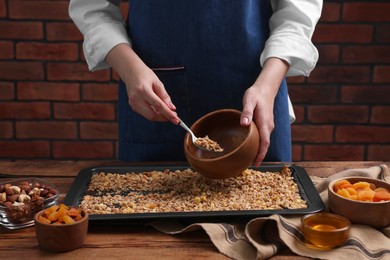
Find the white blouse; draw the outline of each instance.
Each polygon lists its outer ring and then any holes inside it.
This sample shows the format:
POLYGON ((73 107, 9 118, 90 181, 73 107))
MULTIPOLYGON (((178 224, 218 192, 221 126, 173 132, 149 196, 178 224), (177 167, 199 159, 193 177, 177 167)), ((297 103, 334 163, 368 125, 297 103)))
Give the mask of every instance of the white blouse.
MULTIPOLYGON (((271 0, 271 4, 274 11, 270 20, 270 36, 260 57, 260 65, 263 65, 266 59, 272 57, 276 57, 288 62, 290 66, 286 76, 308 76, 315 66, 319 56, 318 51, 311 40, 315 27, 320 17, 323 3, 323 0, 271 0)), ((125 27, 125 22, 123 18, 119 6, 122 0, 70 0, 69 11, 70 16, 78 28, 84 36, 83 51, 90 71, 109 68, 109 66, 105 60, 107 54, 112 48, 121 43, 126 43, 131 45, 131 40, 128 36, 125 27)), ((290 115, 291 121, 294 121, 295 117, 290 102, 290 115)))

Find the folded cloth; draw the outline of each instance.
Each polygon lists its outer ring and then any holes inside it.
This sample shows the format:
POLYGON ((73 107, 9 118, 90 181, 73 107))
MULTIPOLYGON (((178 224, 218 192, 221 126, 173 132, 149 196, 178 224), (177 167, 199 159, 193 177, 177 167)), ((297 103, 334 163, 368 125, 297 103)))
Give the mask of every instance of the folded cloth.
MULTIPOLYGON (((196 223, 185 226, 181 223, 169 221, 165 222, 156 222, 150 223, 153 227, 162 232, 169 234, 177 234, 202 229, 207 233, 213 243, 222 254, 234 259, 266 259, 274 255, 286 246, 297 255, 319 259, 336 259, 340 260, 359 259, 390 259, 390 226, 379 230, 373 228, 365 225, 352 225, 349 238, 343 245, 333 249, 325 250, 321 250, 314 247, 307 243, 300 229, 300 222, 301 216, 283 216, 274 214, 268 217, 260 217, 245 223, 196 223)), ((311 177, 322 199, 327 207, 327 188, 329 183, 334 179, 351 176, 355 176, 370 177, 380 179, 390 183, 390 173, 386 164, 364 169, 351 169, 338 173, 327 178, 311 177)), ((326 207, 325 212, 329 209, 326 207)))

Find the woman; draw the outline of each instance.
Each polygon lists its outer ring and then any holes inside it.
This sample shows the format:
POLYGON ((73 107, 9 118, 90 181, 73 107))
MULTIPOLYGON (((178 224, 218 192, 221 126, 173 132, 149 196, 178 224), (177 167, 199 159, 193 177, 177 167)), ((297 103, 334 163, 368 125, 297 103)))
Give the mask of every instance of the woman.
POLYGON ((263 160, 291 162, 291 144, 290 123, 295 119, 289 99, 285 76, 309 75, 318 60, 318 52, 310 40, 321 13, 322 0, 275 0, 271 1, 261 0, 129 0, 128 20, 123 23, 119 7, 121 0, 71 0, 69 10, 71 17, 84 36, 84 52, 90 71, 113 67, 121 78, 119 92, 119 159, 129 161, 145 161, 184 160, 183 149, 184 130, 177 126, 180 117, 186 124, 191 124, 206 113, 220 108, 235 108, 243 111, 240 123, 245 126, 253 120, 258 127, 261 141, 258 155, 254 163, 257 167, 263 160), (160 123, 169 120, 174 124, 160 123))

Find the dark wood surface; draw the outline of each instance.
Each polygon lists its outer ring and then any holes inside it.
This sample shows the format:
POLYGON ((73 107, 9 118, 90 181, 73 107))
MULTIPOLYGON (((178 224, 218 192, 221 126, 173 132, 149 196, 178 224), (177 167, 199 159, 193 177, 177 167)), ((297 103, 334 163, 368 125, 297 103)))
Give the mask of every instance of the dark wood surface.
MULTIPOLYGON (((30 227, 17 230, 10 230, 0 227, 0 259, 37 259, 43 258, 68 259, 116 259, 228 259, 227 257, 219 253, 206 234, 202 230, 174 236, 161 233, 150 227, 140 224, 115 225, 110 223, 104 225, 90 224, 87 238, 83 247, 74 251, 58 254, 50 253, 40 249, 35 236, 35 227, 30 227)), ((103 166, 139 166, 145 164, 134 164, 115 162, 89 161, 0 161, 0 183, 15 178, 35 176, 43 178, 56 186, 60 193, 60 201, 64 198, 75 177, 84 168, 103 166)), ((300 162, 295 164, 304 168, 309 175, 325 177, 347 169, 358 168, 365 168, 381 164, 387 164, 390 168, 390 162, 300 162)), ((286 259, 291 260, 308 259, 295 255, 287 249, 272 258, 274 260, 286 259)), ((153 163, 152 165, 161 166, 161 163, 153 163)))

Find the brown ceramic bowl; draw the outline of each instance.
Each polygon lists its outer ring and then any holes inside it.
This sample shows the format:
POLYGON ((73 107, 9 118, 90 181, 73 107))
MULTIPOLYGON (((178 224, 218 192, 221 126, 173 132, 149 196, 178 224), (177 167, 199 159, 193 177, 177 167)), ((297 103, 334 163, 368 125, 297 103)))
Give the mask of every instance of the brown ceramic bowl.
POLYGON ((213 152, 200 149, 195 146, 191 140, 191 136, 187 133, 184 142, 184 151, 188 162, 194 170, 206 177, 214 179, 223 179, 237 176, 250 166, 256 158, 259 147, 259 134, 256 125, 252 122, 250 126, 246 127, 240 125, 240 119, 241 111, 230 109, 222 109, 210 113, 197 120, 191 127, 191 129, 197 137, 203 137, 207 136, 218 143, 225 150, 222 152, 213 152))
POLYGON ((74 250, 80 247, 84 244, 85 239, 87 235, 88 227, 88 221, 89 217, 88 213, 82 210, 82 214, 83 218, 79 220, 72 224, 45 224, 38 220, 38 217, 43 214, 44 210, 42 210, 35 215, 34 219, 37 239, 40 247, 46 251, 55 252, 65 252, 74 250))
POLYGON ((376 187, 382 187, 390 190, 390 184, 386 182, 377 179, 364 177, 347 177, 334 180, 329 184, 328 189, 329 206, 331 211, 335 213, 345 217, 350 220, 351 223, 369 225, 376 228, 382 228, 390 225, 390 201, 373 202, 365 201, 361 201, 349 199, 341 196, 337 194, 334 190, 334 186, 337 181, 343 179, 348 180, 352 184, 357 182, 362 181, 375 184, 376 187))

